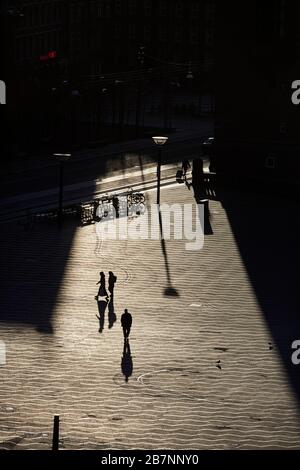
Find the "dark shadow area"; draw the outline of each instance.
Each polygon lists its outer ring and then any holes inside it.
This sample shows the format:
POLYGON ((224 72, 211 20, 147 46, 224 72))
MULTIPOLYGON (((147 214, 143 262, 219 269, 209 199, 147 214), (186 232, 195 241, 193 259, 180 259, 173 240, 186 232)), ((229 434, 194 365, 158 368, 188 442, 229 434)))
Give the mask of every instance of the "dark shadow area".
POLYGON ((125 377, 125 381, 128 382, 129 378, 132 374, 133 370, 133 364, 130 346, 129 340, 128 338, 124 340, 123 355, 121 361, 121 367, 122 373, 125 377))
MULTIPOLYGON (((191 183, 186 182, 188 189, 192 186, 195 200, 198 205, 203 206, 204 216, 204 235, 213 235, 213 230, 211 224, 211 215, 209 207, 209 200, 215 197, 215 191, 212 185, 208 174, 204 173, 203 168, 203 161, 201 158, 193 159, 192 179, 191 183)), ((203 219, 200 216, 202 214, 199 214, 199 219, 203 219)))
POLYGON ((158 211, 159 219, 161 242, 161 247, 164 258, 166 272, 167 282, 167 286, 164 291, 164 295, 177 297, 179 294, 177 290, 172 286, 172 284, 169 266, 168 257, 165 241, 163 233, 163 228, 161 211, 160 210, 158 211))
POLYGON ((227 190, 218 188, 217 194, 225 209, 243 261, 270 332, 276 344, 287 374, 299 402, 300 398, 300 368, 292 364, 291 357, 293 351, 290 346, 294 340, 300 338, 299 287, 299 268, 300 264, 299 247, 299 236, 294 224, 299 212, 298 205, 291 199, 273 194, 254 193, 249 191, 235 190, 227 190))
MULTIPOLYGON (((218 181, 217 176, 208 177, 206 182, 202 182, 203 175, 201 164, 197 162, 193 169, 193 184, 196 201, 204 197, 211 200, 217 200, 221 202, 225 210, 241 256, 264 317, 277 348, 289 380, 300 404, 300 383, 299 366, 294 365, 291 360, 293 349, 291 348, 292 342, 300 337, 299 292, 299 268, 300 264, 299 243, 299 237, 296 228, 296 221, 299 211, 299 207, 296 202, 296 197, 285 192, 284 188, 251 183, 247 180, 235 184, 233 188, 223 180, 218 181)), ((272 350, 269 343, 265 347, 272 350)))
MULTIPOLYGON (((143 186, 145 185, 146 181, 144 173, 144 166, 142 157, 139 152, 138 156, 139 166, 141 174, 141 175, 143 186)), ((147 204, 149 199, 147 191, 145 194, 145 200, 147 206, 147 204)))
POLYGON ((39 332, 53 334, 53 312, 58 292, 63 279, 66 264, 69 256, 73 238, 76 231, 76 224, 68 222, 63 224, 63 229, 59 230, 56 223, 49 223, 37 224, 31 232, 25 230, 15 223, 2 224, 0 237, 2 270, 0 276, 1 288, 0 322, 26 325, 35 327, 39 332))

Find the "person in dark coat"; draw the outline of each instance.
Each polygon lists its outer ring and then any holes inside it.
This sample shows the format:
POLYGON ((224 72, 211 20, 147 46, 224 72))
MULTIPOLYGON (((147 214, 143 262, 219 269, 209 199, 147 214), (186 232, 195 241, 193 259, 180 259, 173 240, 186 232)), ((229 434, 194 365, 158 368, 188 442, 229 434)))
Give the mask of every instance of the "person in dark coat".
POLYGON ((129 336, 132 323, 132 317, 130 313, 129 313, 127 309, 125 309, 125 310, 121 317, 121 323, 123 330, 124 337, 125 339, 129 336))
POLYGON ((191 167, 190 163, 188 159, 184 159, 186 160, 183 160, 182 165, 183 178, 186 179, 186 174, 187 172, 191 167))

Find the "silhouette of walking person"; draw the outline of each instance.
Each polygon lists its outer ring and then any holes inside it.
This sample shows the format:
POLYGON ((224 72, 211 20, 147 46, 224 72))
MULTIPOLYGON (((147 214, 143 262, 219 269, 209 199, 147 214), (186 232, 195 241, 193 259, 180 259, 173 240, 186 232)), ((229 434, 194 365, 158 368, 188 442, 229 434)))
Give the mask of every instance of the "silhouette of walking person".
POLYGON ((205 190, 203 185, 204 181, 203 162, 202 158, 198 158, 193 160, 192 179, 192 185, 194 192, 194 196, 197 203, 202 199, 205 197, 205 190))
POLYGON ((108 294, 106 290, 105 283, 105 274, 102 272, 100 272, 100 279, 96 284, 96 285, 100 284, 98 292, 98 297, 107 297, 108 299, 108 294))
POLYGON ((112 298, 113 296, 113 295, 115 284, 117 280, 117 278, 112 271, 109 271, 108 288, 109 291, 111 295, 112 298))
POLYGON ((186 160, 183 160, 182 164, 182 168, 183 174, 184 179, 186 179, 186 175, 187 171, 191 168, 191 166, 188 159, 184 159, 186 160))
POLYGON ((132 323, 132 317, 130 313, 129 313, 127 309, 125 309, 125 310, 121 317, 121 323, 123 330, 124 337, 125 339, 129 336, 132 323))
POLYGON ((121 365, 122 372, 125 378, 125 380, 127 383, 129 378, 132 374, 133 370, 133 364, 130 347, 129 341, 128 339, 124 339, 124 343, 123 354, 121 365))

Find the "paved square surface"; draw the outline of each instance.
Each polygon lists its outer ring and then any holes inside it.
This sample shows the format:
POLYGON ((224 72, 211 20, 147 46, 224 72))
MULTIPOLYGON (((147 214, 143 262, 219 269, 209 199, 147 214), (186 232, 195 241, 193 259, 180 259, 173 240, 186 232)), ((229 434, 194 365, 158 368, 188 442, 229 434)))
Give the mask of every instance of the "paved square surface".
MULTIPOLYGON (((271 329, 268 308, 277 310, 267 286, 263 293, 251 278, 253 271, 246 266, 256 257, 251 251, 251 260, 244 256, 246 244, 238 245, 241 224, 235 232, 231 216, 240 215, 243 225, 249 223, 249 236, 255 245, 253 227, 253 203, 257 208, 258 217, 270 218, 270 239, 275 226, 279 202, 263 196, 254 202, 252 197, 231 193, 225 201, 210 201, 212 234, 206 235, 203 249, 199 251, 185 251, 185 240, 168 240, 163 248, 159 240, 135 240, 101 241, 97 235, 97 226, 77 227, 67 224, 60 234, 53 225, 42 225, 29 232, 15 224, 2 225, 0 234, 2 259, 1 286, 0 340, 6 344, 6 365, 0 365, 0 449, 51 449, 53 414, 61 415, 60 448, 69 449, 254 449, 300 448, 299 402, 297 384, 298 366, 287 367, 289 344, 281 343, 277 331, 288 330, 283 338, 300 337, 290 320, 294 318, 294 299, 290 295, 288 312, 281 317, 274 313, 275 327, 271 329), (100 271, 113 271, 117 278, 114 296, 114 309, 107 307, 103 331, 99 334, 98 308, 95 298, 100 271), (127 383, 122 371, 123 335, 119 319, 125 307, 133 316, 130 344, 133 370, 127 383), (170 284, 177 292, 177 296, 164 295, 170 284), (234 213, 229 203, 235 200, 234 213)), ((192 192, 182 185, 163 189, 161 193, 162 203, 190 203, 194 201, 192 192)), ((285 261, 280 246, 274 254, 278 264, 285 261)), ((292 233, 285 243, 291 247, 298 242, 292 233)), ((148 192, 147 203, 155 202, 155 192, 148 192)), ((272 265, 267 265, 263 277, 273 270, 272 265)), ((292 204, 288 211, 296 216, 292 204)), ((288 273, 280 273, 283 282, 288 273)))

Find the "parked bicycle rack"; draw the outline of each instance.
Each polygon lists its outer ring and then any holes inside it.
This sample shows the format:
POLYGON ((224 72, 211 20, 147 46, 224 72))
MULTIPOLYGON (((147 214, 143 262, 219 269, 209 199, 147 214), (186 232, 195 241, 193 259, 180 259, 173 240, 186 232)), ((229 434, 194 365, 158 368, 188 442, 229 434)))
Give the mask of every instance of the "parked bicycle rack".
MULTIPOLYGON (((103 197, 95 200, 65 207, 63 209, 63 218, 75 217, 79 220, 82 227, 96 222, 111 220, 115 218, 126 217, 135 217, 144 213, 145 209, 145 196, 141 193, 134 193, 132 189, 127 193, 103 197)), ((57 220, 58 218, 58 210, 56 209, 46 211, 33 213, 28 213, 23 220, 19 220, 19 224, 23 226, 26 229, 32 229, 37 222, 43 222, 57 220)))

